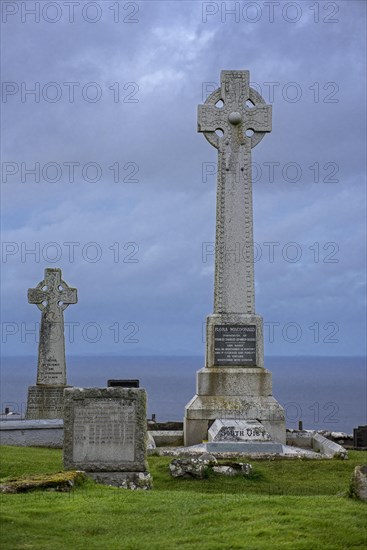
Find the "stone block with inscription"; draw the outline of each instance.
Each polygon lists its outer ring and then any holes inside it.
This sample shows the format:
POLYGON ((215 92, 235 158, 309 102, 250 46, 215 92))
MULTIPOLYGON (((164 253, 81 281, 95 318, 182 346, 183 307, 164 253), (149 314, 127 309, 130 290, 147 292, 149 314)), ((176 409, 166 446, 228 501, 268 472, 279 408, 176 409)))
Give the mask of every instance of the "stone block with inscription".
POLYGON ((255 311, 254 254, 251 164, 251 151, 271 130, 272 108, 250 84, 249 71, 221 71, 221 86, 209 95, 204 104, 198 107, 198 131, 203 133, 208 142, 218 150, 216 225, 214 292, 214 313, 207 318, 205 367, 198 372, 196 394, 186 406, 184 424, 185 445, 195 445, 207 439, 209 426, 215 419, 260 420, 275 442, 285 445, 285 421, 284 410, 272 395, 272 384, 271 373, 264 368, 263 337, 263 320, 255 311))
POLYGON ((210 427, 208 431, 208 442, 206 446, 209 452, 267 452, 282 453, 283 449, 282 444, 273 442, 271 436, 266 430, 262 423, 257 420, 235 420, 217 419, 210 427))
POLYGON ((148 489, 152 486, 146 459, 146 391, 142 388, 131 388, 109 387, 107 388, 67 388, 64 392, 64 465, 65 469, 77 469, 85 471, 98 482, 119 487, 148 489))

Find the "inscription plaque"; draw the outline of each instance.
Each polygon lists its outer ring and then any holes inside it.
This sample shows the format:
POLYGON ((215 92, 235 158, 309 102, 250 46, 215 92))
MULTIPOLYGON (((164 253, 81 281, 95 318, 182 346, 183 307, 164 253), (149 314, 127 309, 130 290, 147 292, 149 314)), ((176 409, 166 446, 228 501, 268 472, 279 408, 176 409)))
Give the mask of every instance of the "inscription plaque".
POLYGON ((26 417, 28 419, 60 419, 63 415, 63 393, 64 387, 38 386, 30 386, 28 389, 28 395, 26 417))
POLYGON ((214 326, 214 364, 218 366, 256 366, 256 325, 224 324, 214 326))
POLYGON ((73 458, 75 462, 87 462, 98 461, 110 463, 131 462, 135 460, 135 422, 136 406, 135 401, 123 401, 119 399, 97 399, 85 399, 83 403, 74 404, 73 458))

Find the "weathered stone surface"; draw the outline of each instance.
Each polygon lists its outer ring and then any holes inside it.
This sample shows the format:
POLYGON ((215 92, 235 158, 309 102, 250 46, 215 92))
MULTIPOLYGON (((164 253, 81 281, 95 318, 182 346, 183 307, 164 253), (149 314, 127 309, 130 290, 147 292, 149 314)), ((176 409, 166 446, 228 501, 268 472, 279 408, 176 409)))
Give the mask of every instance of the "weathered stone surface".
POLYGON ((253 368, 247 368, 245 377, 243 368, 223 367, 219 367, 209 368, 205 367, 197 372, 197 383, 196 394, 199 396, 246 396, 250 397, 265 396, 272 396, 272 376, 271 372, 265 369, 253 368))
POLYGON ((215 294, 214 313, 231 313, 254 314, 254 271, 251 160, 251 148, 258 144, 267 132, 271 131, 272 109, 254 89, 249 86, 250 76, 248 71, 221 71, 221 86, 208 97, 204 105, 198 106, 198 131, 203 133, 206 138, 218 151, 217 206, 217 216, 215 258, 215 294), (219 128, 225 134, 220 138, 216 132, 219 128), (249 130, 253 131, 252 138, 245 135, 249 130), (222 99, 223 107, 215 106, 222 99), (250 107, 245 104, 251 102, 250 107))
POLYGON ((200 460, 209 463, 217 464, 217 460, 214 455, 213 455, 209 453, 205 452, 199 456, 200 460))
POLYGON ((28 290, 28 302, 36 305, 42 311, 41 320, 38 356, 37 379, 37 386, 29 386, 26 419, 53 419, 62 417, 63 400, 63 389, 67 386, 63 311, 71 304, 77 304, 77 290, 68 286, 62 279, 61 268, 46 268, 44 279, 34 288, 28 290))
POLYGON ((281 444, 285 443, 285 421, 283 409, 272 396, 271 374, 264 369, 263 337, 263 320, 255 311, 254 258, 251 165, 251 149, 259 143, 266 133, 271 131, 271 121, 272 109, 250 85, 249 71, 221 71, 221 87, 214 91, 198 109, 198 129, 218 152, 214 303, 214 313, 207 318, 206 349, 205 367, 197 374, 197 395, 186 405, 184 428, 185 446, 195 445, 206 439, 209 421, 219 418, 240 418, 260 420, 275 441, 281 444), (217 130, 222 130, 222 137, 216 134, 217 130), (251 417, 249 410, 255 411, 251 417))
POLYGON ((354 470, 351 485, 350 491, 351 495, 363 501, 367 501, 367 464, 361 466, 356 466, 354 470))
POLYGON ((154 449, 156 448, 156 444, 153 436, 151 432, 148 431, 147 433, 146 446, 147 449, 154 449))
MULTIPOLYGON (((204 452, 202 451, 208 452, 207 447, 207 443, 202 444, 189 447, 173 447, 157 448, 154 452, 155 455, 160 456, 183 457, 187 458, 192 457, 197 457, 204 452)), ((283 460, 297 460, 301 458, 320 460, 328 460, 331 458, 308 449, 304 449, 291 446, 282 446, 282 452, 276 453, 277 457, 283 460)), ((260 452, 256 451, 256 454, 253 454, 247 450, 243 452, 234 451, 213 451, 211 454, 216 457, 217 460, 232 459, 233 461, 234 453, 237 459, 242 458, 247 459, 252 456, 258 460, 270 460, 274 458, 274 452, 260 452)))
POLYGON ((66 386, 66 371, 63 312, 69 305, 77 303, 77 290, 68 286, 62 279, 62 274, 61 269, 55 268, 46 268, 44 280, 39 283, 36 288, 28 289, 28 301, 32 304, 36 304, 42 313, 41 320, 37 377, 37 384, 57 385, 66 386))
POLYGON ((60 472, 52 474, 48 474, 29 476, 25 476, 18 478, 9 479, 0 485, 0 493, 20 493, 27 492, 38 489, 66 492, 70 491, 74 486, 81 483, 85 478, 84 472, 78 471, 71 471, 67 472, 60 472))
POLYGON ((197 458, 178 458, 173 460, 169 466, 170 472, 173 477, 178 477, 203 479, 207 474, 210 465, 216 463, 216 459, 212 460, 212 457, 206 453, 197 458))
POLYGON ((251 472, 252 467, 249 463, 227 462, 219 464, 214 456, 208 453, 203 453, 201 456, 188 458, 178 458, 173 460, 169 466, 172 477, 178 477, 202 479, 206 477, 209 471, 212 471, 220 475, 230 476, 247 475, 251 472))
POLYGON ((115 472, 119 471, 144 472, 148 470, 146 460, 146 394, 144 389, 128 388, 66 388, 64 394, 64 466, 68 469, 78 468, 87 471, 115 472))
POLYGON ((38 385, 33 386, 28 386, 28 393, 26 419, 32 420, 47 419, 62 419, 63 413, 63 392, 66 386, 38 385))
POLYGON ((262 453, 283 454, 283 445, 279 443, 271 442, 232 442, 222 441, 220 442, 211 442, 206 444, 206 447, 209 452, 222 453, 230 452, 233 453, 262 453))
POLYGON ((213 466, 212 470, 216 473, 222 475, 231 477, 240 475, 244 476, 248 476, 251 472, 252 468, 252 465, 248 463, 226 462, 216 466, 213 466))
POLYGON ((153 488, 153 483, 152 476, 147 472, 117 472, 86 472, 86 475, 98 483, 123 489, 138 490, 149 490, 153 488))
POLYGON ((219 465, 221 466, 214 466, 213 468, 213 472, 214 472, 221 475, 232 477, 237 475, 237 473, 235 469, 229 466, 219 465))

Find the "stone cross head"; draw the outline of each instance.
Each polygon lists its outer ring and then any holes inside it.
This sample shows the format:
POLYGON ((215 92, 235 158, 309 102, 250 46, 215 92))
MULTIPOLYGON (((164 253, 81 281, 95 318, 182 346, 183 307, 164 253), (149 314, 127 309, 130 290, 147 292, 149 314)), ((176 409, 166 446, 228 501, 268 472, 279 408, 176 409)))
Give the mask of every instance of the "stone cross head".
POLYGON ((249 86, 249 71, 226 71, 221 71, 221 87, 216 90, 206 99, 205 104, 198 106, 198 131, 202 132, 211 145, 218 149, 223 150, 223 146, 244 146, 248 145, 252 148, 258 144, 267 132, 271 132, 272 106, 265 104, 264 100, 256 90, 249 86), (223 132, 223 136, 216 135, 218 130, 223 132))
POLYGON ((28 302, 32 304, 36 304, 41 311, 46 313, 59 312, 64 310, 71 304, 77 304, 77 289, 68 286, 62 279, 62 271, 58 268, 46 268, 44 278, 36 287, 28 290, 28 302))

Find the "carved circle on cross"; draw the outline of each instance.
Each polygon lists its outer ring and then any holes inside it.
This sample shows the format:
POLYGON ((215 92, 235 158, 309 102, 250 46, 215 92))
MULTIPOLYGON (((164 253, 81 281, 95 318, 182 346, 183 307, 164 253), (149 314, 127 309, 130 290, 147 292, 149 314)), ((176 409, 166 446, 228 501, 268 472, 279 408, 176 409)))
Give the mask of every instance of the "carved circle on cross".
POLYGON ((58 307, 62 310, 65 310, 73 301, 62 301, 63 293, 67 296, 68 289, 71 293, 76 290, 69 286, 65 281, 61 279, 58 281, 52 280, 52 276, 49 275, 49 281, 43 280, 33 289, 29 289, 29 297, 32 296, 32 301, 29 303, 33 303, 42 311, 49 308, 50 317, 52 317, 52 310, 49 306, 58 307))
MULTIPOLYGON (((231 132, 231 127, 240 125, 244 126, 242 116, 238 111, 231 111, 228 114, 227 118, 228 122, 226 123, 222 122, 218 129, 222 131, 224 135, 221 137, 214 132, 203 131, 203 133, 208 142, 213 146, 218 149, 220 148, 222 142, 226 140, 231 132)), ((213 106, 224 111, 226 107, 224 100, 221 96, 221 88, 218 88, 208 96, 204 104, 213 106), (220 108, 217 104, 220 102, 224 104, 220 108)), ((244 137, 250 140, 251 148, 255 147, 263 138, 267 132, 255 131, 251 128, 243 127, 242 129, 244 137)), ((249 87, 249 96, 248 100, 254 108, 258 105, 266 105, 265 101, 259 93, 253 88, 249 87)))

